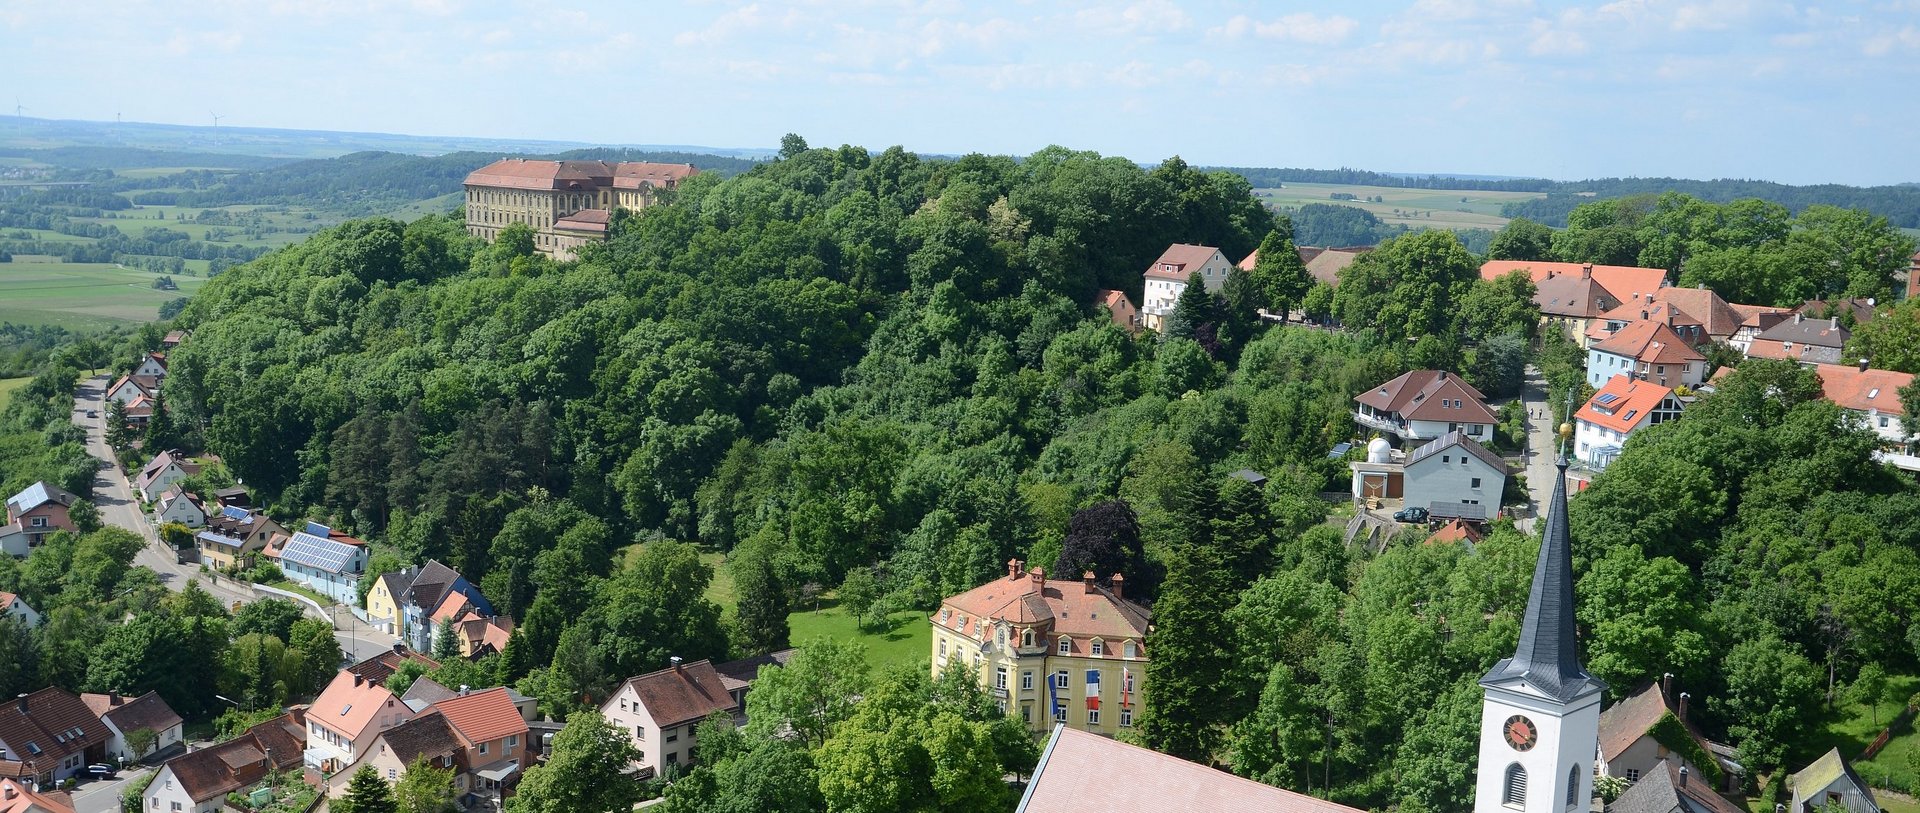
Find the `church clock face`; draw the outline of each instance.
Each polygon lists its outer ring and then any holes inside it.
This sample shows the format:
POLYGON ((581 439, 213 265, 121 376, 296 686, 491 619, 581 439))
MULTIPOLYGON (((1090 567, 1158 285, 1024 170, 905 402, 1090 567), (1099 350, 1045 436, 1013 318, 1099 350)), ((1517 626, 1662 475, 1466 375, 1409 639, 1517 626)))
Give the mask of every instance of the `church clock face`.
POLYGON ((1530 750, 1536 745, 1538 738, 1538 730, 1534 723, 1524 715, 1514 715, 1507 720, 1503 727, 1503 735, 1506 743, 1516 751, 1525 752, 1530 750))

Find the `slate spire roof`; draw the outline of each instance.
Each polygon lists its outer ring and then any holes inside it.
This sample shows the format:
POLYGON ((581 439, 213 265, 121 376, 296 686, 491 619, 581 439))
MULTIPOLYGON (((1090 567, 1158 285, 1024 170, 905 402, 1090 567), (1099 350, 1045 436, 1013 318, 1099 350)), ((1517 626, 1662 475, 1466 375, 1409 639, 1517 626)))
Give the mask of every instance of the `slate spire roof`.
POLYGON ((1573 576, 1566 490, 1567 461, 1563 455, 1557 463, 1558 468, 1520 637, 1514 655, 1497 663, 1481 681, 1482 686, 1518 679, 1530 687, 1562 703, 1605 688, 1604 682, 1589 673, 1579 660, 1575 630, 1573 576))

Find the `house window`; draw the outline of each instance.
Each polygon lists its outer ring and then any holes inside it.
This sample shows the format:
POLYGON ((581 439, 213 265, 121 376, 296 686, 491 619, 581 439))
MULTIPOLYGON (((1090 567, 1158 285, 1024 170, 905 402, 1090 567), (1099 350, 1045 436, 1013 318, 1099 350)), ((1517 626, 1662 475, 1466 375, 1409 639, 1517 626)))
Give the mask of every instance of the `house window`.
POLYGON ((1133 722, 1132 715, 1132 709, 1123 707, 1120 712, 1120 727, 1125 728, 1130 728, 1133 722))
POLYGON ((1104 655, 1104 646, 1101 640, 1095 639, 1091 644, 1091 654, 1095 656, 1100 656, 1104 655))
POLYGON ((1580 776, 1577 764, 1570 768, 1565 803, 1570 810, 1576 806, 1580 784, 1580 776))
POLYGON ((1007 688, 1008 684, 1008 669, 1004 666, 996 667, 996 677, 995 684, 996 688, 1003 690, 1007 688))
POLYGON ((678 765, 678 753, 673 753, 671 752, 666 755, 666 760, 667 764, 678 765))
POLYGON ((1021 713, 1023 721, 1028 722, 1033 722, 1032 703, 1023 703, 1021 707, 1021 713))
POLYGON ((645 728, 642 726, 635 726, 635 736, 637 740, 644 741, 646 740, 645 728))
POLYGON ((1067 655, 1071 654, 1071 638, 1063 637, 1058 640, 1058 654, 1063 655, 1067 655))
POLYGON ((1443 464, 1450 463, 1451 461, 1451 455, 1443 455, 1443 464))
POLYGON ((1481 478, 1472 478, 1471 483, 1471 488, 1476 489, 1481 488, 1481 478))
POLYGON ((386 779, 390 782, 394 781, 397 778, 395 769, 391 768, 386 768, 386 779))
POLYGON ((1503 796, 1503 804, 1508 807, 1523 808, 1525 804, 1527 785, 1527 776, 1524 768, 1516 762, 1506 768, 1503 796))
POLYGON ((1132 658, 1137 657, 1137 648, 1135 642, 1128 640, 1123 643, 1123 656, 1127 658, 1132 658))
POLYGON ((506 739, 505 748, 504 750, 509 751, 513 750, 518 744, 518 735, 509 735, 506 739))
POLYGON ((1033 671, 1022 671, 1021 688, 1024 691, 1029 691, 1033 689, 1033 671))
POLYGON ((31 517, 31 527, 40 528, 47 526, 47 518, 43 517, 31 517))
POLYGON ((628 701, 624 699, 619 701, 620 710, 624 712, 629 710, 628 705, 628 701))
POLYGON ((1100 713, 1098 709, 1089 709, 1087 713, 1087 725, 1095 725, 1099 724, 1100 718, 1100 713))
POLYGON ((1626 778, 1630 783, 1635 782, 1640 778, 1640 771, 1637 769, 1627 769, 1625 772, 1626 778))
POLYGON ((669 743, 677 742, 678 738, 678 730, 674 729, 665 734, 664 742, 669 743))

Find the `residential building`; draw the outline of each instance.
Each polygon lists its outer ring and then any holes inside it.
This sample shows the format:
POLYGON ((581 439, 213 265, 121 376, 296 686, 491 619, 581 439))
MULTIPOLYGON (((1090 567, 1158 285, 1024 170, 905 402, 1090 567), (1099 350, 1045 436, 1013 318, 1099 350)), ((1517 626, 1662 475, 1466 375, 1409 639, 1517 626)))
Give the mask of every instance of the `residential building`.
POLYGON ((1186 244, 1173 244, 1146 269, 1141 314, 1143 326, 1156 331, 1163 330, 1165 319, 1169 316, 1192 275, 1199 274, 1207 292, 1220 291, 1232 266, 1218 248, 1186 244))
POLYGON ((1920 295, 1920 251, 1911 258, 1906 285, 1906 299, 1913 299, 1920 295))
POLYGON ((296 531, 289 537, 275 537, 263 551, 263 555, 277 564, 288 579, 314 590, 339 603, 351 605, 358 602, 358 583, 367 563, 369 552, 365 542, 315 522, 307 522, 302 530, 296 531))
POLYGON ((1480 524, 1456 517, 1448 520, 1424 541, 1429 544, 1455 543, 1476 544, 1485 537, 1480 524))
POLYGON ((250 496, 248 490, 243 486, 236 486, 214 489, 212 493, 217 504, 222 507, 237 507, 244 508, 250 506, 250 496))
POLYGON ((20 618, 29 628, 37 626, 42 622, 42 616, 17 595, 10 592, 0 591, 0 619, 9 616, 20 618))
POLYGON ((1361 813, 1357 809, 1268 785, 1200 764, 1063 725, 1055 724, 1017 808, 1017 813, 1189 813, 1193 811, 1270 811, 1274 813, 1361 813))
POLYGON ((1755 336, 1745 351, 1747 357, 1791 360, 1805 364, 1841 364, 1843 348, 1851 334, 1851 330, 1841 325, 1838 318, 1812 319, 1796 312, 1791 319, 1784 320, 1755 336))
POLYGON ((796 650, 788 648, 765 654, 715 665, 715 670, 719 673, 723 686, 739 708, 745 709, 744 697, 751 685, 765 667, 782 668, 791 659, 796 650))
POLYGON ((1694 726, 1689 716, 1690 697, 1686 692, 1673 693, 1671 674, 1659 682, 1650 682, 1626 698, 1608 707, 1599 718, 1597 762, 1599 773, 1637 783, 1661 770, 1662 763, 1670 763, 1670 768, 1688 770, 1691 780, 1710 793, 1713 789, 1712 776, 1721 775, 1726 792, 1738 792, 1745 769, 1729 757, 1717 756, 1721 752, 1732 752, 1730 747, 1710 742, 1694 726), (1701 755, 1714 762, 1703 766, 1692 761, 1689 755, 1701 755), (1661 725, 1670 718, 1678 725, 1661 725))
POLYGON ((455 626, 458 637, 461 655, 469 659, 477 659, 493 653, 503 652, 514 628, 513 619, 503 616, 482 616, 469 609, 455 626))
POLYGON ((370 766, 390 784, 398 782, 416 760, 425 759, 432 767, 453 770, 456 797, 468 792, 471 770, 465 759, 463 743, 446 717, 437 712, 425 712, 419 716, 379 733, 370 748, 356 762, 327 778, 327 794, 331 799, 344 796, 354 774, 364 766, 370 766))
POLYGON ((123 406, 122 415, 125 421, 125 426, 136 431, 144 430, 149 424, 153 415, 158 396, 142 394, 123 406))
POLYGON ((1585 346, 1594 324, 1605 314, 1619 307, 1621 302, 1590 276, 1583 272, 1577 274, 1551 276, 1537 283, 1534 301, 1541 313, 1542 324, 1559 330, 1569 338, 1585 346))
POLYGON ((342 670, 312 703, 305 716, 307 746, 303 758, 306 766, 327 777, 352 764, 362 756, 378 734, 413 717, 414 713, 380 682, 371 680, 350 670, 342 670))
POLYGON ((1702 287, 1669 287, 1660 287, 1650 295, 1654 302, 1673 306, 1697 319, 1705 335, 1705 340, 1724 342, 1730 341, 1745 321, 1742 306, 1729 303, 1713 290, 1702 287))
POLYGON ((158 393, 160 385, 159 378, 154 376, 128 374, 119 377, 109 385, 105 392, 106 398, 126 406, 142 398, 151 399, 158 393))
POLYGON ((297 769, 302 765, 302 717, 296 713, 289 713, 252 727, 234 739, 176 757, 164 763, 144 792, 144 810, 150 813, 218 813, 224 809, 227 794, 241 793, 270 782, 274 774, 297 769))
POLYGON ((65 791, 35 791, 31 782, 17 780, 11 777, 0 777, 0 813, 75 813, 71 798, 65 791))
POLYGON ((521 771, 530 764, 529 728, 509 690, 499 687, 473 692, 462 686, 459 696, 435 702, 427 711, 443 716, 454 730, 461 744, 463 758, 472 776, 466 791, 495 810, 503 792, 518 781, 521 771))
POLYGON ((1015 715, 1034 733, 1046 731, 1056 723, 1111 737, 1135 725, 1147 686, 1145 640, 1152 616, 1149 610, 1124 598, 1124 575, 1116 573, 1104 587, 1088 572, 1078 580, 1049 580, 1039 566, 1023 573, 1021 560, 1009 560, 1006 575, 967 592, 946 598, 932 617, 932 668, 936 675, 948 669, 966 670, 995 697, 1002 710, 1015 715))
POLYGON ((1445 371, 1414 370, 1356 396, 1355 420, 1363 429, 1381 432, 1402 443, 1427 441, 1457 430, 1476 440, 1490 440, 1498 419, 1487 406, 1481 393, 1458 376, 1445 371))
POLYGON ((105 752, 110 759, 138 760, 167 750, 183 742, 183 719, 155 692, 151 690, 135 699, 113 693, 83 693, 80 698, 99 720, 107 727, 109 734, 105 752), (151 740, 145 744, 139 742, 143 737, 151 740), (129 742, 129 734, 133 735, 133 742, 129 742))
POLYGON ((191 335, 191 331, 180 329, 170 330, 163 338, 162 343, 163 349, 169 351, 176 347, 191 335))
POLYGON ((4 552, 18 558, 25 558, 33 547, 37 547, 55 532, 62 530, 72 531, 76 529, 69 516, 69 508, 78 498, 67 491, 42 481, 38 481, 8 498, 6 504, 7 524, 0 527, 0 546, 4 546, 4 552))
POLYGON ((693 764, 697 756, 696 732, 698 724, 714 712, 724 712, 738 717, 742 708, 727 689, 718 671, 706 660, 684 663, 676 656, 669 668, 628 679, 600 707, 602 715, 613 725, 628 735, 640 755, 635 764, 643 776, 658 776, 693 764))
POLYGON ((483 617, 493 615, 493 609, 477 587, 455 570, 431 559, 425 566, 382 574, 368 592, 366 606, 370 623, 399 638, 418 651, 432 651, 440 620, 460 621, 463 615, 461 602, 470 607, 483 617), (447 606, 451 597, 461 597, 451 606, 447 606))
POLYGON ((1099 291, 1098 304, 1107 311, 1111 321, 1117 326, 1132 333, 1139 330, 1142 326, 1138 309, 1122 291, 1109 289, 1099 291))
POLYGON ((1882 450, 1902 454, 1910 454, 1913 450, 1913 431, 1908 425, 1904 407, 1900 402, 1899 390, 1913 382, 1913 374, 1870 368, 1864 359, 1854 365, 1816 364, 1813 369, 1821 383, 1825 399, 1841 407, 1857 426, 1870 430, 1879 437, 1882 450))
POLYGON ((227 505, 208 516, 206 525, 194 536, 202 563, 223 570, 229 570, 246 565, 244 560, 262 552, 272 537, 285 534, 285 529, 263 513, 245 508, 227 505))
POLYGON ((1651 293, 1641 300, 1627 302, 1609 311, 1590 323, 1586 336, 1586 348, 1605 340, 1631 323, 1641 321, 1653 321, 1665 323, 1689 346, 1697 346, 1709 343, 1712 338, 1707 334, 1705 322, 1670 302, 1655 301, 1651 293))
POLYGON ((1706 377, 1707 358, 1696 350, 1667 323, 1650 319, 1633 322, 1606 339, 1590 346, 1587 370, 1588 385, 1598 389, 1614 376, 1623 374, 1671 387, 1697 387, 1706 377))
POLYGON ((1405 453, 1392 447, 1385 438, 1376 437, 1368 442, 1364 461, 1350 461, 1349 466, 1352 473, 1352 494, 1355 502, 1400 498, 1404 496, 1404 475, 1405 453))
POLYGON ((1455 430, 1423 445, 1407 455, 1403 471, 1405 506, 1426 508, 1434 519, 1459 518, 1478 521, 1491 521, 1499 510, 1507 475, 1507 467, 1504 460, 1462 433, 1455 430))
POLYGON ((408 662, 416 663, 430 671, 439 667, 439 662, 416 651, 409 650, 404 643, 397 643, 391 648, 348 667, 345 671, 359 676, 370 682, 383 683, 403 665, 408 662))
POLYGON ((459 692, 448 688, 423 675, 415 679, 401 698, 402 702, 417 713, 425 712, 432 704, 459 696, 459 692))
POLYGON ((1793 795, 1788 813, 1819 813, 1833 806, 1843 807, 1852 813, 1878 813, 1880 808, 1870 788, 1840 754, 1837 748, 1833 748, 1805 768, 1789 776, 1788 785, 1793 795))
POLYGON ((1609 813, 1746 813, 1746 807, 1718 794, 1689 769, 1670 760, 1660 760, 1650 771, 1606 808, 1609 813))
POLYGON ((1516 270, 1525 270, 1537 287, 1552 277, 1582 277, 1591 279, 1600 285, 1616 303, 1634 299, 1639 295, 1658 290, 1667 286, 1667 273, 1664 269, 1566 262, 1519 260, 1490 260, 1480 267, 1480 276, 1483 280, 1492 281, 1516 270))
POLYGON ((1575 413, 1575 455, 1581 462, 1602 470, 1619 455, 1626 439, 1641 428, 1678 418, 1685 405, 1672 388, 1634 378, 1625 374, 1616 374, 1575 413))
POLYGON ((149 352, 144 354, 140 360, 131 371, 129 375, 135 377, 142 377, 156 381, 163 380, 168 374, 165 352, 149 352))
POLYGON ((1839 319, 1842 324, 1850 328, 1871 322, 1878 314, 1878 301, 1874 298, 1809 299, 1793 311, 1811 320, 1839 319))
POLYGON ((1564 813, 1569 810, 1588 810, 1592 805, 1600 707, 1607 685, 1581 665, 1576 632, 1572 542, 1567 513, 1566 458, 1558 460, 1551 496, 1542 521, 1542 538, 1514 655, 1498 662, 1480 681, 1483 695, 1473 813, 1564 813))
POLYGON ((164 450, 153 457, 134 478, 133 485, 143 502, 155 502, 164 490, 200 473, 204 469, 201 463, 188 457, 178 449, 164 450))
POLYGON ((699 171, 693 165, 644 162, 560 161, 511 158, 497 161, 470 173, 465 181, 466 226, 470 234, 492 242, 506 226, 519 222, 533 228, 536 250, 567 260, 582 241, 603 239, 610 214, 618 208, 637 212, 656 201, 661 192, 671 190, 699 171))
POLYGON ((1340 273, 1354 262, 1361 256, 1374 250, 1374 246, 1347 246, 1345 247, 1301 247, 1297 249, 1301 254, 1308 272, 1316 281, 1331 287, 1337 287, 1340 273))
POLYGON ((1753 341, 1759 334, 1792 317, 1791 309, 1735 304, 1731 306, 1739 315, 1741 320, 1733 335, 1726 343, 1745 354, 1753 341))
POLYGON ((0 703, 0 753, 15 764, 14 775, 48 785, 79 774, 86 765, 104 761, 110 735, 107 728, 78 696, 58 687, 50 687, 0 703))
POLYGON ((185 492, 179 483, 166 487, 155 502, 153 509, 154 518, 159 524, 176 523, 192 528, 198 528, 206 524, 207 514, 204 505, 196 494, 185 492))

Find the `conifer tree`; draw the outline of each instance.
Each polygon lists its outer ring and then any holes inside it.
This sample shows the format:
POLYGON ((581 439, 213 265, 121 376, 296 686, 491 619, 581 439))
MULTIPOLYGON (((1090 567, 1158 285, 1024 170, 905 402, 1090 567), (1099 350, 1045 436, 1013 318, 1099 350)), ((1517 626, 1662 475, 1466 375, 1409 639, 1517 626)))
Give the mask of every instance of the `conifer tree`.
POLYGON ((741 550, 732 565, 739 602, 736 615, 737 643, 743 652, 750 655, 763 654, 788 647, 790 637, 790 629, 787 618, 790 609, 786 589, 765 552, 752 546, 741 550))
POLYGON ((397 805, 393 797, 391 789, 371 765, 363 765, 352 777, 345 797, 332 805, 332 809, 338 813, 397 813, 397 805))
POLYGON ((1197 271, 1189 275, 1185 288, 1176 301, 1175 307, 1168 320, 1164 338, 1194 338, 1201 326, 1216 322, 1215 305, 1212 294, 1207 290, 1201 274, 1197 271))
POLYGON ((152 412, 147 428, 143 452, 150 455, 155 455, 173 448, 177 441, 163 392, 156 392, 154 396, 152 412))

